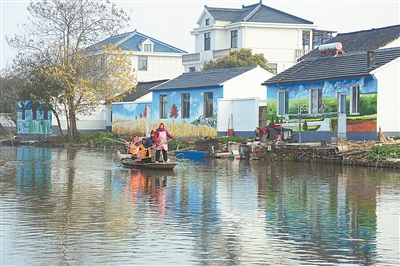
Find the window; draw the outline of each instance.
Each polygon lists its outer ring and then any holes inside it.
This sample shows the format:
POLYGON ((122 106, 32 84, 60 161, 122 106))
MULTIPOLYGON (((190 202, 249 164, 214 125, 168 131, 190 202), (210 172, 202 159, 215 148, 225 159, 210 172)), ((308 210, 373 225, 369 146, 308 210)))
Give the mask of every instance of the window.
POLYGON ((205 24, 206 26, 210 25, 210 19, 208 18, 206 19, 205 20, 205 24))
POLYGON ((195 72, 195 67, 189 67, 189 72, 195 72))
POLYGON ((270 72, 276 75, 277 73, 277 64, 275 63, 267 63, 268 68, 270 72))
POLYGON ((233 30, 232 32, 231 30, 231 48, 237 48, 238 46, 237 47, 238 37, 238 32, 237 30, 233 30))
POLYGON ((277 111, 277 115, 279 116, 288 114, 288 91, 283 90, 279 90, 281 91, 278 91, 278 96, 277 94, 278 99, 277 104, 278 102, 277 111))
POLYGON ((147 70, 147 56, 139 56, 138 59, 138 70, 147 70))
POLYGON ((339 92, 338 95, 338 112, 341 114, 346 114, 346 93, 344 92, 339 92))
POLYGON ((359 106, 360 100, 359 91, 360 93, 359 85, 355 85, 350 87, 350 110, 351 110, 350 114, 357 115, 359 114, 359 106))
POLYGON ((213 117, 213 92, 204 92, 204 117, 207 118, 213 117))
POLYGON ((144 44, 144 52, 152 52, 152 44, 144 44))
POLYGON ((322 113, 322 89, 311 89, 310 92, 310 114, 315 114, 322 113))
POLYGON ((182 110, 181 117, 184 118, 189 118, 190 116, 190 94, 188 93, 183 93, 181 96, 182 104, 181 102, 182 110))
POLYGON ((204 49, 205 51, 210 50, 211 34, 210 32, 206 33, 204 35, 204 49))
POLYGON ((167 95, 160 95, 160 118, 167 118, 167 95))

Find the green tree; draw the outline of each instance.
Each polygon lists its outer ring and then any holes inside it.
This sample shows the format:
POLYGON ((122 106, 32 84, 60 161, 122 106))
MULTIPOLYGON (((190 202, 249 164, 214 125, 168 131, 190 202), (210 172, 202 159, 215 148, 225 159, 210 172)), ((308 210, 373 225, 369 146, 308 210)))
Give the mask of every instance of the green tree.
POLYGON ((267 64, 267 60, 263 54, 252 54, 252 48, 242 48, 240 49, 229 51, 229 55, 224 56, 220 58, 215 61, 211 60, 204 63, 203 67, 203 71, 210 70, 218 69, 231 68, 247 66, 259 66, 269 71, 267 64))
POLYGON ((55 115, 66 115, 68 135, 71 141, 77 134, 77 115, 91 115, 100 104, 108 104, 122 97, 136 85, 136 78, 127 53, 111 44, 97 49, 85 49, 89 46, 111 35, 116 34, 118 30, 125 27, 129 19, 128 15, 122 10, 118 10, 114 4, 97 0, 72 0, 66 1, 50 0, 48 1, 32 1, 27 8, 32 17, 30 25, 24 25, 23 33, 12 38, 6 38, 9 44, 20 52, 20 61, 17 65, 23 66, 28 62, 32 66, 26 74, 27 80, 25 89, 29 88, 30 78, 27 73, 35 72, 40 91, 34 90, 30 96, 40 101, 45 101, 52 106, 52 110, 55 115), (25 59, 28 57, 38 60, 33 62, 25 59))

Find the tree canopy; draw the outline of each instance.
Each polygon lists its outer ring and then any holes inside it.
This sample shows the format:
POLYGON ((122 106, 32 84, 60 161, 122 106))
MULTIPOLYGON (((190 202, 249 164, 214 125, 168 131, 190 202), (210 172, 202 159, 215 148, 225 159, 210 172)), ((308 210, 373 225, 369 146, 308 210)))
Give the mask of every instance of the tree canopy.
POLYGON ((269 70, 267 65, 267 61, 263 54, 252 54, 252 48, 243 48, 230 51, 229 54, 220 58, 215 61, 211 60, 204 63, 203 67, 203 71, 210 70, 218 69, 231 68, 247 66, 259 66, 265 69, 265 70, 269 70))
POLYGON ((102 104, 109 104, 132 90, 137 82, 129 56, 132 54, 124 51, 112 44, 93 50, 86 48, 117 33, 119 29, 126 27, 130 17, 122 9, 118 10, 114 4, 98 0, 49 0, 47 1, 32 1, 28 7, 31 16, 29 25, 23 25, 22 33, 12 38, 6 38, 10 46, 18 50, 19 54, 15 60, 9 75, 13 75, 17 73, 20 78, 25 78, 25 82, 21 82, 18 88, 21 97, 24 91, 30 91, 29 99, 40 101, 49 106, 57 118, 61 115, 65 115, 67 122, 68 135, 71 141, 78 132, 76 123, 77 115, 90 115, 102 104))

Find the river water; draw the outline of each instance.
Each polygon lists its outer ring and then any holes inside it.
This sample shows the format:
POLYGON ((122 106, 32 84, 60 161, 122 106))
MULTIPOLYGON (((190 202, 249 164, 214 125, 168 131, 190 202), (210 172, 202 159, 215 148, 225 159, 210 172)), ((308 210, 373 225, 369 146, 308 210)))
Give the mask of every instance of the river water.
POLYGON ((0 147, 0 160, 6 160, 6 165, 0 166, 1 186, 1 265, 302 265, 398 265, 400 260, 399 243, 400 173, 393 170, 332 165, 289 163, 224 159, 206 160, 202 162, 182 162, 171 172, 150 172, 121 168, 115 162, 116 152, 99 150, 17 147, 0 147))

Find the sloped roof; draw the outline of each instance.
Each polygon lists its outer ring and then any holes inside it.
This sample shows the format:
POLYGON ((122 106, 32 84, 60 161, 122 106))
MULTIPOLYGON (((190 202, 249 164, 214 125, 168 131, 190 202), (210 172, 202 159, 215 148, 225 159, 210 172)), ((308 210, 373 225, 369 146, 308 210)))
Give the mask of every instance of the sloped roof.
POLYGON ((219 86, 223 83, 231 79, 244 73, 257 67, 258 66, 249 66, 245 67, 241 67, 222 69, 206 71, 194 72, 188 72, 181 75, 169 81, 155 87, 150 90, 167 90, 176 89, 199 88, 204 88, 208 87, 219 86))
POLYGON ((136 89, 133 89, 132 92, 126 95, 125 96, 122 101, 125 102, 134 101, 145 95, 150 92, 150 89, 154 87, 167 81, 169 80, 167 79, 163 80, 154 81, 146 82, 138 82, 136 89))
MULTIPOLYGON (((374 28, 369 30, 365 30, 347 33, 341 33, 337 34, 334 38, 326 43, 334 43, 338 42, 342 43, 342 48, 345 53, 349 53, 363 51, 374 50, 379 49, 383 47, 389 43, 399 38, 400 38, 400 25, 391 26, 380 28, 374 28)), ((306 58, 319 57, 319 52, 318 48, 317 48, 297 60, 300 61, 306 58)))
POLYGON ((110 44, 113 44, 125 51, 140 51, 141 44, 148 39, 154 43, 153 52, 176 53, 188 53, 185 51, 180 49, 143 34, 136 30, 131 32, 125 33, 110 37, 96 44, 89 47, 88 49, 92 49, 96 50, 100 49, 103 45, 106 46, 110 44))
POLYGON ((306 59, 300 62, 294 66, 267 80, 261 85, 281 84, 325 80, 340 78, 348 78, 369 75, 370 72, 400 57, 400 47, 393 48, 375 50, 374 63, 373 67, 367 68, 367 51, 355 53, 347 54, 306 59))
POLYGON ((247 6, 242 6, 242 9, 224 8, 217 8, 205 6, 205 8, 211 15, 215 20, 230 21, 231 23, 240 22, 274 23, 297 24, 313 24, 313 22, 300 18, 278 10, 271 8, 260 3, 247 6))

